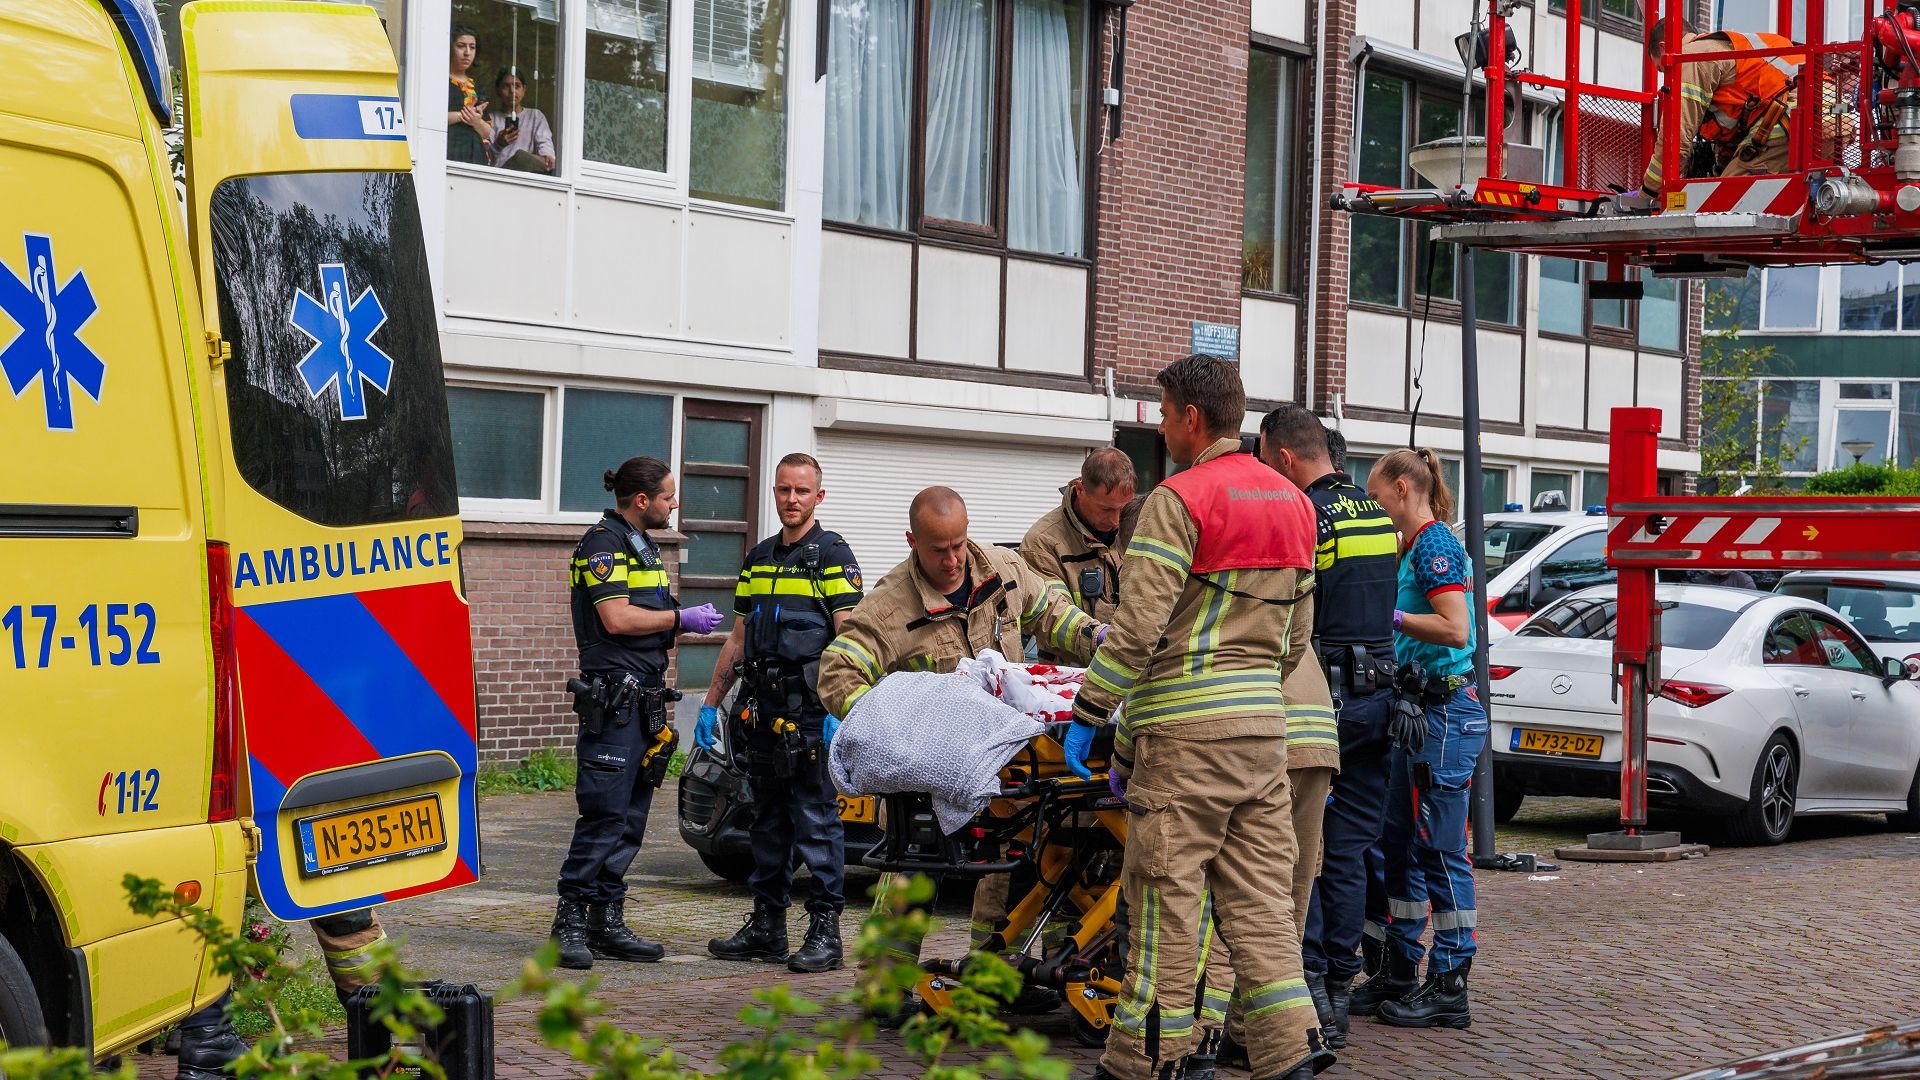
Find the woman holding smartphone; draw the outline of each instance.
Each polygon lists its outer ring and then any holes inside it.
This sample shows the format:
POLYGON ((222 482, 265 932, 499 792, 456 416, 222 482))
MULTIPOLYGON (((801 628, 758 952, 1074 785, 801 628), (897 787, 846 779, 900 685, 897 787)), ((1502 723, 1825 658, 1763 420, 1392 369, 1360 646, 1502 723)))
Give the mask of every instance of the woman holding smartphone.
POLYGON ((526 87, 516 68, 506 67, 499 72, 494 84, 497 107, 493 117, 495 128, 491 146, 493 161, 499 167, 521 171, 552 173, 556 162, 551 124, 539 109, 523 106, 526 87))

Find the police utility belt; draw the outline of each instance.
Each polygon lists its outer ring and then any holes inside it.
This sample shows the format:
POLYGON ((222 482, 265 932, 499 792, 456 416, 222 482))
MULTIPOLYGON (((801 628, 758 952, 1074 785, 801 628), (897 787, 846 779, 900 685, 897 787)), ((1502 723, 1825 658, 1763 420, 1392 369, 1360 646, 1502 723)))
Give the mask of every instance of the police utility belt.
POLYGON ((643 782, 655 787, 664 781, 677 737, 668 723, 668 705, 681 699, 680 691, 662 686, 646 686, 633 672, 603 672, 583 675, 569 680, 567 686, 573 697, 573 710, 580 718, 583 732, 590 736, 598 736, 608 729, 619 730, 631 723, 643 723, 647 748, 640 761, 643 782))

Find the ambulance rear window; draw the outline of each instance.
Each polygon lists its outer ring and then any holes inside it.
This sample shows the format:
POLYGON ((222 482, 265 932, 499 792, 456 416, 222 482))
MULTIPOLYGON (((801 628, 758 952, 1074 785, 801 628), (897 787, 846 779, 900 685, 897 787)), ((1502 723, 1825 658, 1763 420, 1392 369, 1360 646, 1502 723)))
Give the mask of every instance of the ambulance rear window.
POLYGON ((216 188, 211 201, 211 227, 222 333, 232 350, 224 372, 237 468, 251 486, 280 506, 322 525, 346 527, 413 518, 451 516, 457 512, 451 439, 430 284, 412 178, 404 173, 317 173, 232 178, 216 188))

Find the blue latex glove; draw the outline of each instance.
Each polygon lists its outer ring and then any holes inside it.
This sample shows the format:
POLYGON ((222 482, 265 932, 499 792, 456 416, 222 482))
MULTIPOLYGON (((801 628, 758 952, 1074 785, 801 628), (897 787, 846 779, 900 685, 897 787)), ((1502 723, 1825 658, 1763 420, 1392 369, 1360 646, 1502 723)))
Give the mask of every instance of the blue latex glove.
POLYGON ((1081 779, 1091 779, 1091 770, 1086 763, 1098 728, 1077 720, 1072 722, 1063 741, 1064 755, 1068 768, 1081 779))
POLYGON ((703 706, 700 710, 698 719, 694 732, 694 740, 697 746, 710 752, 717 748, 717 732, 720 716, 718 708, 714 706, 703 706))
POLYGON ((830 713, 825 716, 823 723, 823 748, 830 747, 841 724, 840 718, 830 713))
POLYGON ((678 614, 682 632, 703 635, 711 633, 724 621, 724 617, 711 603, 691 608, 682 608, 678 614))

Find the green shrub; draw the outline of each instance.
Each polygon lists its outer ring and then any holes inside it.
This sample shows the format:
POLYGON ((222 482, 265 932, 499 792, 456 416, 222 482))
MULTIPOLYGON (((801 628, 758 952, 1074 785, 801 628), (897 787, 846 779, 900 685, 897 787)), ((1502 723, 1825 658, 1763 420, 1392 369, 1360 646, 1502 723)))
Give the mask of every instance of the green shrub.
POLYGON ((1858 495, 1891 497, 1920 496, 1920 470, 1899 468, 1888 465, 1856 464, 1816 475, 1808 480, 1803 490, 1808 494, 1829 495, 1858 495))

